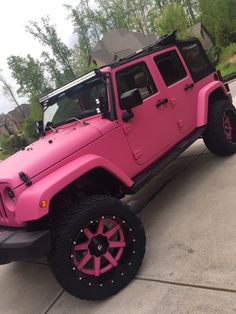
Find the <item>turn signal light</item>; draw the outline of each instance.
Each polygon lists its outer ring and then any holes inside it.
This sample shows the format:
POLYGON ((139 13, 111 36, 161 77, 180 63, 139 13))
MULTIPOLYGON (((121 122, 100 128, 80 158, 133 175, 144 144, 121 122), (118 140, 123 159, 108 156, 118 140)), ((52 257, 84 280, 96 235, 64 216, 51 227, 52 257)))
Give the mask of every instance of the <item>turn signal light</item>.
POLYGON ((48 203, 47 200, 41 200, 40 203, 40 207, 43 208, 47 208, 48 207, 48 203))

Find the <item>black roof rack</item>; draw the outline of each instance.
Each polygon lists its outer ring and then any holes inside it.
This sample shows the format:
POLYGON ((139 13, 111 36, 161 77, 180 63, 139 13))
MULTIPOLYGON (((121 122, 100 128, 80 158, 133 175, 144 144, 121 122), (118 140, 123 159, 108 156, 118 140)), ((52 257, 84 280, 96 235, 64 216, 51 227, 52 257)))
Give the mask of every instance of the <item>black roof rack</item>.
POLYGON ((120 63, 121 61, 122 63, 125 61, 135 57, 139 55, 140 54, 154 50, 159 47, 161 46, 165 46, 176 43, 176 36, 177 30, 174 31, 161 37, 156 41, 152 43, 133 53, 129 55, 122 58, 118 59, 110 65, 114 66, 120 63))

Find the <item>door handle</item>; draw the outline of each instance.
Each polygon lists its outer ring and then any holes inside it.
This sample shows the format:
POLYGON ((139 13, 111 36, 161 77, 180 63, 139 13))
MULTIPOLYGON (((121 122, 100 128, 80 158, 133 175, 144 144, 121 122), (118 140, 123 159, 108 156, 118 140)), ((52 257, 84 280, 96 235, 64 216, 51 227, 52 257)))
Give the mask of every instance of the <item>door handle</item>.
POLYGON ((156 103, 156 107, 159 107, 168 103, 168 99, 166 98, 162 100, 161 100, 156 103))
POLYGON ((194 87, 194 83, 189 84, 185 85, 184 90, 187 91, 193 88, 194 87))

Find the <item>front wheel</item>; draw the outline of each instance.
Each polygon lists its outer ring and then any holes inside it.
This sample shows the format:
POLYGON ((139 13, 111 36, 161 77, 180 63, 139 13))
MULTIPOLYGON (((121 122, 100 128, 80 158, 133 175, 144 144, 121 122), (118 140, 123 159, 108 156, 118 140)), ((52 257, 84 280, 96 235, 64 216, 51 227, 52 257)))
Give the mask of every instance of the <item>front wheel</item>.
POLYGON ((116 293, 128 284, 134 277, 141 265, 145 250, 145 234, 140 219, 131 211, 127 205, 120 201, 108 196, 96 195, 87 198, 79 202, 69 209, 67 213, 55 222, 52 232, 52 238, 53 246, 48 258, 49 263, 56 278, 63 288, 71 294, 82 299, 95 300, 106 298, 116 293))
POLYGON ((234 154, 236 151, 236 110, 234 106, 227 100, 219 100, 209 105, 208 118, 208 123, 206 131, 204 135, 203 134, 203 139, 207 147, 212 153, 223 156, 228 155, 234 154))

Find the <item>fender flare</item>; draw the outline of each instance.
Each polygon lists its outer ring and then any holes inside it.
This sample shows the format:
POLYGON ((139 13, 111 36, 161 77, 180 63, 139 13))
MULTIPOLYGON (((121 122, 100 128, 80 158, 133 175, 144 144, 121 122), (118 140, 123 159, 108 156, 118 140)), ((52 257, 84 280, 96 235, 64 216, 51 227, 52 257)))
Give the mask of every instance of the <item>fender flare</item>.
POLYGON ((208 120, 208 112, 209 98, 210 94, 216 90, 216 89, 220 88, 224 93, 227 97, 227 92, 224 85, 221 81, 215 81, 208 84, 201 89, 198 96, 197 111, 197 127, 200 127, 206 125, 208 120))
POLYGON ((130 187, 133 185, 133 181, 120 169, 104 158, 96 155, 88 154, 74 160, 58 169, 26 189, 19 197, 16 203, 15 219, 20 222, 24 222, 38 219, 48 214, 50 201, 56 194, 79 177, 96 168, 102 168, 111 174, 124 184, 125 186, 130 187), (48 206, 45 208, 40 208, 40 200, 47 200, 48 206))

